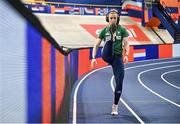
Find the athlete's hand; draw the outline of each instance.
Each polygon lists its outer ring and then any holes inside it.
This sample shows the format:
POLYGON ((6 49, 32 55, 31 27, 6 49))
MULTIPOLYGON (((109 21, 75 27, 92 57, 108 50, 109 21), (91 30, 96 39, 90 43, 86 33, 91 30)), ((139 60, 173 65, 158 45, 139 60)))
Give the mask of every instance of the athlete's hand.
POLYGON ((91 62, 91 68, 95 68, 93 67, 97 64, 97 60, 96 59, 92 59, 91 62))
POLYGON ((124 56, 123 59, 123 61, 125 64, 128 63, 128 56, 124 56))

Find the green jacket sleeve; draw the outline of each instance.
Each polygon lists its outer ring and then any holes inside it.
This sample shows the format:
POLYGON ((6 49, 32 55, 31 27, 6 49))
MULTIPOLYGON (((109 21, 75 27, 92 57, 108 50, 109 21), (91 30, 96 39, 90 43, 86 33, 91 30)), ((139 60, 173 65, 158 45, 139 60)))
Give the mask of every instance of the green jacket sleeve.
POLYGON ((106 28, 103 28, 100 33, 98 37, 101 39, 104 39, 105 38, 105 34, 106 28))

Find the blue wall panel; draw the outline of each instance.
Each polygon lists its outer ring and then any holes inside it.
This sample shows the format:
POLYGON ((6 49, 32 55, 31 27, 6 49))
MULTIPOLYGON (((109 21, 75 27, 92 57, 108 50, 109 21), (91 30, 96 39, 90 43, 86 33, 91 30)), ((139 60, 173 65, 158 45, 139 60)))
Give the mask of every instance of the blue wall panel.
POLYGON ((27 62, 28 66, 27 80, 27 94, 28 106, 27 104, 28 114, 27 112, 28 123, 39 123, 41 122, 42 110, 42 56, 42 36, 29 24, 28 23, 27 30, 27 62))

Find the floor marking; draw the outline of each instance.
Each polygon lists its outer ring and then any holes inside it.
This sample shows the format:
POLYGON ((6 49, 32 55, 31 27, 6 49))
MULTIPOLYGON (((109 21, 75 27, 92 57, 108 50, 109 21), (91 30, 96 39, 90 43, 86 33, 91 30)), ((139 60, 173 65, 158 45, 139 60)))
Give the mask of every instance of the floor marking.
MULTIPOLYGON (((175 88, 180 89, 180 87, 177 86, 169 82, 165 79, 164 80, 164 75, 168 74, 169 73, 180 71, 180 70, 171 70, 173 71, 169 71, 162 74, 161 77, 163 81, 175 88)), ((180 82, 178 82, 179 83, 180 85, 180 82)))
POLYGON ((77 114, 77 94, 79 87, 84 80, 90 75, 96 72, 97 71, 101 70, 102 69, 110 67, 111 66, 108 66, 104 67, 94 70, 90 72, 81 79, 76 87, 74 92, 73 103, 73 119, 72 123, 75 124, 76 124, 77 119, 76 121, 77 118, 76 116, 77 114))
POLYGON ((170 100, 169 99, 162 96, 151 89, 144 84, 141 80, 141 78, 140 78, 143 73, 154 70, 159 69, 161 69, 171 67, 175 67, 180 66, 180 64, 176 65, 174 65, 162 67, 154 68, 143 71, 138 74, 138 79, 141 85, 151 92, 152 93, 161 98, 168 102, 169 102, 178 107, 180 107, 180 105, 170 100))

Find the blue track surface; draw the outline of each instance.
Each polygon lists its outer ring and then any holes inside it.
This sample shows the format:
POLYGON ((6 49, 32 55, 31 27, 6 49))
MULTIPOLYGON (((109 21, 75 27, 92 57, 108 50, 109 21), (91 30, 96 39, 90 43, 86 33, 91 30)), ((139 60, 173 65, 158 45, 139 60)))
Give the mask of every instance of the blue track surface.
POLYGON ((110 114, 113 101, 113 89, 115 84, 112 72, 112 68, 110 66, 93 71, 85 75, 81 79, 77 81, 72 94, 71 104, 70 111, 70 116, 69 121, 75 123, 180 123, 180 66, 180 58, 176 58, 172 59, 165 59, 136 62, 130 63, 125 66, 125 77, 123 87, 123 91, 122 98, 119 104, 119 116, 111 116, 110 114))

